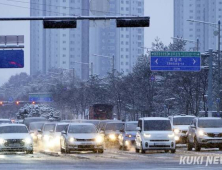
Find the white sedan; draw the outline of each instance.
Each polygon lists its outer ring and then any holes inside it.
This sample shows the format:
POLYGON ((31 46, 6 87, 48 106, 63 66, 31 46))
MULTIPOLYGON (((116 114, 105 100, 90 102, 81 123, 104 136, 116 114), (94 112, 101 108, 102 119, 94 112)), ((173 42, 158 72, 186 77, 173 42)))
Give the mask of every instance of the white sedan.
POLYGON ((33 142, 31 137, 26 126, 22 124, 3 124, 1 125, 0 126, 0 151, 4 152, 5 151, 12 151, 25 152, 28 154, 33 154, 33 142))
POLYGON ((96 129, 95 125, 94 125, 90 123, 72 123, 71 125, 70 123, 66 131, 62 131, 62 135, 60 141, 61 153, 67 152, 65 153, 70 153, 70 151, 92 151, 95 153, 100 152, 98 153, 103 153, 104 149, 103 147, 104 143, 104 141, 103 136, 98 133, 96 129))

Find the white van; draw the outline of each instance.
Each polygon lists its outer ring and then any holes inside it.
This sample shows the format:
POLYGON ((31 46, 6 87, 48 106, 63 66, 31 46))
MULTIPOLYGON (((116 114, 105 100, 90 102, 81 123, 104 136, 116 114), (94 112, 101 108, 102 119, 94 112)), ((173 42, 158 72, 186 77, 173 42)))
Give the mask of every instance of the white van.
POLYGON ((135 141, 136 143, 136 150, 137 154, 141 149, 141 153, 145 153, 147 149, 148 150, 163 150, 168 153, 170 149, 171 153, 175 153, 176 149, 175 144, 175 137, 170 120, 168 118, 158 117, 148 117, 146 118, 140 118, 138 122, 137 132, 135 141))

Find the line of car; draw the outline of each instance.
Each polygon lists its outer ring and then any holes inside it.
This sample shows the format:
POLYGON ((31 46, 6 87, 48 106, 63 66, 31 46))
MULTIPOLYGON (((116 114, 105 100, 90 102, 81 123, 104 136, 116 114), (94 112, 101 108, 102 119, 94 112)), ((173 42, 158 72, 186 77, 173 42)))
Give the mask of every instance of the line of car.
POLYGON ((200 151, 202 147, 209 148, 218 148, 222 151, 222 119, 210 117, 206 118, 202 117, 197 117, 190 115, 175 115, 167 118, 159 117, 151 117, 141 118, 137 121, 133 121, 125 122, 113 120, 69 120, 57 122, 50 122, 42 118, 29 118, 23 121, 24 124, 10 124, 10 121, 0 119, 0 151, 24 151, 29 154, 33 154, 33 149, 60 151, 62 153, 69 153, 73 151, 92 151, 95 153, 103 153, 105 148, 112 146, 117 147, 122 150, 129 150, 133 147, 137 153, 139 152, 144 153, 148 150, 163 150, 166 152, 176 153, 176 144, 186 144, 188 152, 194 148, 196 151, 200 151))

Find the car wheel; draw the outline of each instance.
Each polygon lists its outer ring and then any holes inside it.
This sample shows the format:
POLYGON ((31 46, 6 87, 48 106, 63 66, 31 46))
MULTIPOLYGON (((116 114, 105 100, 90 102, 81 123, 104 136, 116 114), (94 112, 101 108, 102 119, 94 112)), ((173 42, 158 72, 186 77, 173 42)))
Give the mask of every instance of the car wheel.
POLYGON ((168 153, 169 151, 170 150, 165 150, 165 153, 168 153))
POLYGON ((28 150, 27 149, 26 154, 33 154, 33 150, 28 150))
POLYGON ((175 153, 176 151, 176 149, 172 149, 171 152, 171 153, 175 153))
POLYGON ((189 138, 187 141, 187 151, 192 151, 193 146, 192 145, 189 141, 189 138))
POLYGON ((99 148, 98 153, 104 153, 104 149, 100 149, 99 148))
POLYGON ((140 150, 136 148, 135 147, 135 152, 138 153, 139 153, 140 150))
POLYGON ((146 150, 143 149, 142 142, 141 143, 141 153, 144 154, 145 154, 146 150))
POLYGON ((66 150, 65 148, 65 153, 70 154, 70 151, 67 145, 66 144, 65 142, 65 146, 66 150))
POLYGON ((194 145, 195 151, 200 151, 201 149, 201 148, 196 138, 194 140, 194 145))

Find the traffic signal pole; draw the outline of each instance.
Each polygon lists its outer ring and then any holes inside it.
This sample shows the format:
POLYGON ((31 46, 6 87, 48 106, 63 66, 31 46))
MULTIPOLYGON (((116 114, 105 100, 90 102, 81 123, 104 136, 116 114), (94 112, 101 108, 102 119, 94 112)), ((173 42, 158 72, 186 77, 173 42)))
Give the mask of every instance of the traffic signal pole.
POLYGON ((36 19, 36 21, 40 20, 45 21, 52 20, 56 21, 61 20, 113 20, 145 20, 150 21, 150 17, 146 16, 113 16, 59 16, 43 17, 39 16, 37 17, 0 17, 0 21, 31 21, 29 20, 35 21, 36 19))

